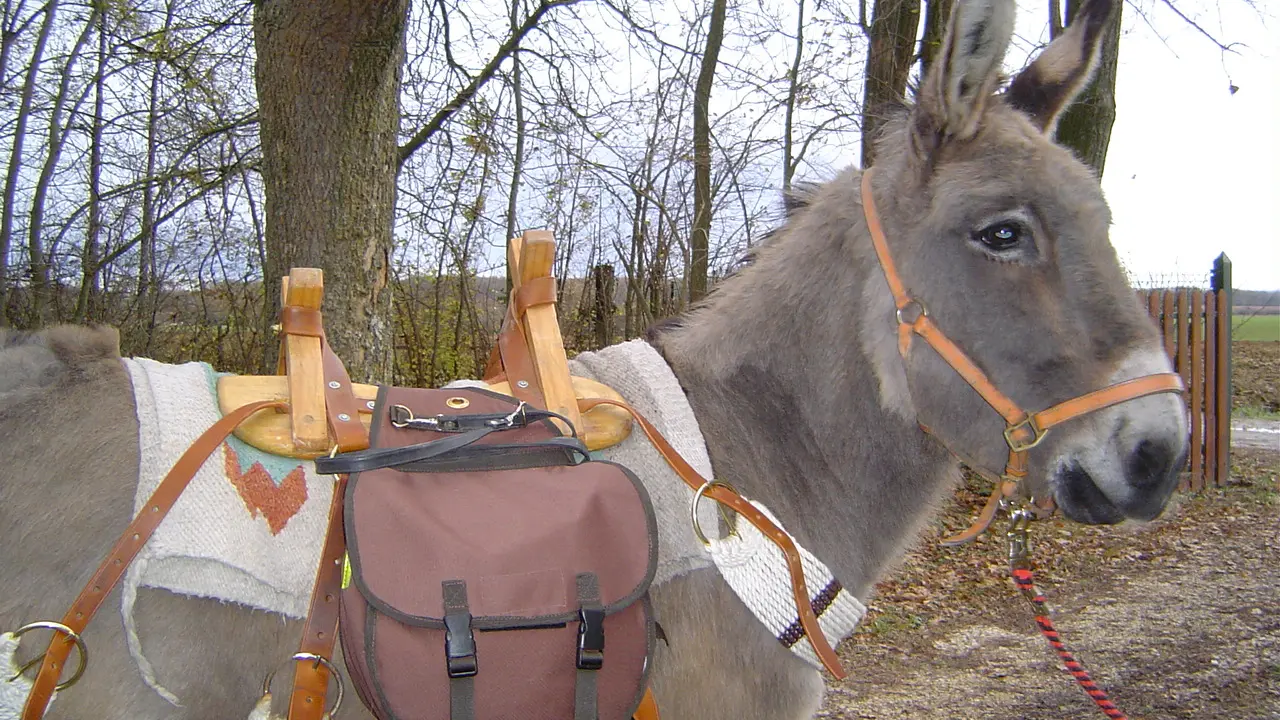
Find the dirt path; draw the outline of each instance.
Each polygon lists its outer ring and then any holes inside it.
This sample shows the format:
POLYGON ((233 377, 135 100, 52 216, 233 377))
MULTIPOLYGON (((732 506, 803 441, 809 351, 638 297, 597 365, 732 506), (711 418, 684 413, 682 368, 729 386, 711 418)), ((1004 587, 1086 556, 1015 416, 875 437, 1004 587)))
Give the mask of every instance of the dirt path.
MULTIPOLYGON (((1225 718, 1244 720, 1280 718, 1280 454, 1242 450, 1235 452, 1232 477, 1247 479, 1226 489, 1183 498, 1162 519, 1142 527, 1088 528, 1054 520, 1033 529, 1038 584, 1049 598, 1055 621, 1068 645, 1130 719, 1225 718)), ((842 683, 832 680, 824 717, 848 719, 984 719, 1071 720, 1104 717, 1062 668, 1034 626, 1027 605, 1001 576, 1004 561, 995 541, 956 551, 925 541, 894 578, 885 583, 862 632, 843 645, 840 653, 854 674, 842 683)), ((959 508, 952 508, 950 521, 959 520, 959 508)))
POLYGON ((1255 448, 1280 453, 1280 420, 1249 418, 1233 418, 1231 425, 1231 443, 1233 447, 1242 447, 1255 448))

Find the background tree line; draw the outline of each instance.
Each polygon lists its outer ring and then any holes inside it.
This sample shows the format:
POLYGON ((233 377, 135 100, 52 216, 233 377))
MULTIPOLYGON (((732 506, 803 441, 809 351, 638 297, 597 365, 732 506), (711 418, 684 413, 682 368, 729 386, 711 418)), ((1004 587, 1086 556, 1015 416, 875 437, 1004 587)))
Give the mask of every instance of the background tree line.
MULTIPOLYGON (((953 0, 511 0, 505 5, 473 0, 239 0, 4 0, 0 54, 0 154, 4 178, 0 232, 0 323, 25 328, 66 321, 119 325, 125 353, 173 359, 205 359, 228 371, 263 372, 271 368, 280 277, 292 266, 321 266, 326 276, 326 328, 356 377, 425 386, 478 372, 505 302, 503 245, 523 228, 549 227, 557 234, 565 336, 577 350, 637 335, 651 322, 696 300, 778 221, 779 194, 800 177, 823 177, 857 159, 851 149, 878 126, 884 106, 898 102, 932 59, 953 0)), ((1114 31, 1101 79, 1087 104, 1063 121, 1063 136, 1101 172, 1112 117, 1118 35, 1114 31)), ((1050 0, 1045 17, 1053 35, 1071 20, 1079 1, 1050 0)))

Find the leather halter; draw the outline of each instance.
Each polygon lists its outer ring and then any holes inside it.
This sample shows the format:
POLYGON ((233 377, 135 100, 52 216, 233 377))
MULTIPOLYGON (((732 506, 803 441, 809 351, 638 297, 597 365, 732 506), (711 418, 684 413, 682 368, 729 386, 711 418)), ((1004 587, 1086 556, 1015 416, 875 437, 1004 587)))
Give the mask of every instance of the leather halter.
POLYGON ((979 517, 969 529, 942 542, 949 545, 959 544, 974 539, 989 525, 1003 498, 1011 497, 1028 471, 1028 452, 1042 441, 1051 428, 1072 419, 1128 400, 1164 392, 1184 392, 1184 384, 1179 374, 1170 372, 1153 374, 1120 382, 1076 397, 1035 413, 1028 413, 995 386, 981 369, 950 339, 933 322, 922 303, 910 295, 898 274, 888 250, 886 239, 874 202, 871 184, 872 169, 866 169, 862 175, 861 192, 864 214, 875 251, 895 302, 899 351, 905 363, 914 334, 920 336, 1005 420, 1004 438, 1009 448, 1008 459, 1000 480, 979 517))

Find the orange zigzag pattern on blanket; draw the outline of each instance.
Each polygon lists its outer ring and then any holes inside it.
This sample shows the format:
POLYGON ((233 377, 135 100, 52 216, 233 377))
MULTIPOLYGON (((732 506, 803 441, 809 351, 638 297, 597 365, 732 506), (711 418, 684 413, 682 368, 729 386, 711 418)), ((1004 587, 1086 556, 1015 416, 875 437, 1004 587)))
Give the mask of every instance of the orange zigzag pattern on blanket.
POLYGON ((230 445, 224 443, 225 453, 225 470, 227 477, 237 489, 252 517, 256 518, 260 514, 265 518, 272 535, 278 535, 306 501, 307 495, 304 468, 300 465, 290 472, 278 486, 261 463, 256 462, 245 471, 241 471, 238 455, 230 445))

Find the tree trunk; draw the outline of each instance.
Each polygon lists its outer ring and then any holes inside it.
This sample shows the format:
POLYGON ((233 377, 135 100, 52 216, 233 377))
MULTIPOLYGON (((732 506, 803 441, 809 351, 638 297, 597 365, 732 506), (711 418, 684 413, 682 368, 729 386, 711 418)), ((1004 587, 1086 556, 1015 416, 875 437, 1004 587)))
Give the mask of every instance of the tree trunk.
POLYGON ((32 286, 32 326, 37 327, 42 326, 50 320, 53 300, 49 263, 44 248, 43 237, 45 208, 49 189, 57 165, 61 157, 65 136, 65 131, 62 120, 70 90, 72 73, 82 51, 97 23, 98 6, 94 6, 62 70, 57 93, 50 114, 46 155, 33 195, 28 230, 28 248, 32 286))
POLYGON ((50 0, 45 12, 45 16, 33 50, 14 127, 14 139, 3 194, 3 208, 0 212, 0 324, 8 324, 9 296, 8 256, 12 245, 13 220, 16 210, 17 185, 22 165, 22 156, 27 124, 29 118, 40 65, 42 64, 44 51, 54 23, 59 0, 50 0))
MULTIPOLYGON (((1115 91, 1117 75, 1121 20, 1123 3, 1119 3, 1106 30, 1107 35, 1101 47, 1097 70, 1091 83, 1077 98, 1074 104, 1064 112, 1056 130, 1057 141, 1073 150, 1080 159, 1094 170, 1100 181, 1103 173, 1112 129, 1116 113, 1115 91)), ((1071 23, 1083 3, 1079 0, 1068 0, 1066 26, 1071 23)))
POLYGON ((943 42, 949 18, 955 0, 926 0, 926 7, 925 26, 920 45, 921 78, 926 75, 943 42))
POLYGON ((160 301, 159 273, 156 261, 157 193, 156 173, 160 138, 161 91, 162 70, 169 64, 164 56, 169 52, 170 31, 175 21, 175 3, 171 0, 165 4, 165 16, 161 35, 162 41, 155 49, 150 80, 147 121, 147 153, 145 163, 139 251, 138 283, 136 290, 139 317, 144 338, 143 353, 149 355, 152 351, 160 301))
POLYGON ((12 51, 20 36, 21 16, 26 6, 26 0, 19 0, 15 6, 13 0, 5 0, 2 11, 0 11, 0 91, 7 91, 9 76, 8 69, 12 51))
MULTIPOLYGON (((517 42, 516 50, 512 52, 512 74, 511 79, 515 113, 516 129, 512 175, 508 198, 505 243, 515 236, 516 230, 519 192, 523 167, 523 161, 526 131, 526 125, 523 102, 523 91, 521 73, 521 61, 517 42)), ((518 11, 521 4, 519 0, 513 0, 510 19, 513 35, 518 32, 518 11)), ((508 295, 514 286, 510 267, 508 267, 506 287, 508 295)))
POLYGON ((719 52, 723 38, 727 4, 726 0, 713 0, 708 34, 695 90, 693 113, 694 177, 694 212, 690 246, 691 253, 689 273, 690 301, 695 303, 707 294, 709 240, 712 218, 711 163, 709 112, 710 99, 719 52))
POLYGON ((624 339, 629 339, 635 336, 644 325, 638 316, 642 307, 642 292, 644 272, 644 219, 646 211, 645 195, 637 184, 639 178, 633 178, 632 183, 633 201, 632 228, 627 267, 627 284, 625 304, 624 339))
POLYGON ((862 167, 869 167, 873 164, 874 142, 883 124, 885 105, 900 102, 904 96, 911 67, 914 61, 915 41, 919 24, 920 0, 876 0, 870 30, 870 40, 864 89, 862 134, 862 167))
POLYGON ((384 380, 391 375, 392 330, 389 273, 397 168, 398 94, 404 57, 408 0, 336 0, 319 4, 305 0, 261 0, 255 6, 256 80, 260 106, 267 227, 266 301, 278 308, 280 279, 294 266, 320 267, 325 273, 324 318, 329 340, 355 380, 384 380))
POLYGON ((594 302, 592 316, 592 324, 594 332, 594 350, 606 347, 612 342, 613 334, 614 296, 616 287, 614 269, 613 264, 601 264, 594 267, 591 275, 593 283, 594 302))
POLYGON ((805 14, 805 0, 799 0, 798 6, 794 58, 788 74, 788 93, 786 103, 784 123, 784 147, 783 192, 790 191, 797 163, 793 157, 794 114, 799 88, 799 72, 803 55, 805 14))
POLYGON ((94 109, 91 123, 90 144, 88 224, 81 262, 82 278, 74 319, 82 324, 96 318, 95 309, 98 286, 98 255, 101 244, 102 220, 102 205, 101 196, 104 95, 108 56, 107 13, 99 11, 98 16, 98 29, 97 67, 94 78, 94 109))
POLYGON ((644 236, 653 238, 653 255, 647 274, 648 318, 650 323, 668 314, 664 299, 669 260, 669 250, 668 245, 660 231, 655 233, 651 232, 650 223, 646 219, 644 227, 644 236))

